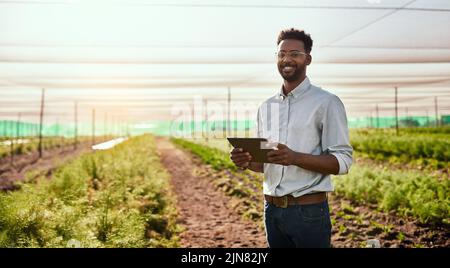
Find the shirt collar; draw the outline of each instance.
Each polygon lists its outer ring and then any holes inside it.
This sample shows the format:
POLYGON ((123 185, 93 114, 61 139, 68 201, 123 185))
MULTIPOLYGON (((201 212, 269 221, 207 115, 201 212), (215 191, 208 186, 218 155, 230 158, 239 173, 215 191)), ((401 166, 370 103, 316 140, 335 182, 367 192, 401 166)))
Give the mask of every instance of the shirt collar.
POLYGON ((290 92, 289 92, 287 96, 286 96, 283 91, 283 87, 282 85, 279 94, 279 98, 285 99, 283 98, 291 96, 297 98, 309 88, 311 84, 309 79, 308 77, 304 77, 306 78, 295 88, 290 92))

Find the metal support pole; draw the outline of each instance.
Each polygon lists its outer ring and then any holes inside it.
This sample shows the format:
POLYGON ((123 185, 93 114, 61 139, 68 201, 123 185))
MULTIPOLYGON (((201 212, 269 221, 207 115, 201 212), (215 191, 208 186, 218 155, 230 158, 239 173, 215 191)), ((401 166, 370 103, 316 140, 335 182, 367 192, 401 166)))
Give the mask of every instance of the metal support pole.
POLYGON ((43 87, 42 92, 41 101, 40 118, 39 136, 39 145, 38 143, 39 158, 43 157, 42 156, 42 142, 43 122, 44 106, 45 90, 43 87))

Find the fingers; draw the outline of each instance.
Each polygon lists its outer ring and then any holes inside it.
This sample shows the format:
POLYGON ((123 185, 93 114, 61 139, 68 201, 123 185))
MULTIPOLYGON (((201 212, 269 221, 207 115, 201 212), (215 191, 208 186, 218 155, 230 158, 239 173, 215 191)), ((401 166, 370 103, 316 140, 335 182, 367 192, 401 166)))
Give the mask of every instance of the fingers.
POLYGON ((245 151, 241 148, 233 148, 230 152, 231 154, 236 153, 243 152, 245 151))
POLYGON ((239 167, 248 167, 250 164, 251 163, 246 161, 244 162, 234 162, 235 165, 239 167))
POLYGON ((273 150, 267 153, 268 158, 269 157, 273 157, 283 155, 286 153, 285 150, 273 150))
POLYGON ((290 153, 291 151, 287 145, 280 143, 277 146, 278 150, 275 150, 271 151, 267 154, 269 162, 275 164, 286 165, 290 165, 291 161, 290 160, 290 153))
POLYGON ((283 155, 284 156, 268 157, 268 160, 272 163, 279 163, 283 162, 284 163, 287 159, 287 157, 283 155))
POLYGON ((236 162, 238 163, 233 163, 238 167, 249 167, 250 163, 251 162, 236 162))
POLYGON ((272 151, 267 154, 268 157, 268 161, 271 163, 285 165, 285 163, 287 163, 288 158, 288 154, 287 149, 282 149, 280 150, 276 150, 272 151))
POLYGON ((277 148, 281 150, 282 149, 287 149, 288 148, 285 144, 279 143, 278 142, 277 148))
POLYGON ((241 164, 237 165, 236 165, 239 169, 243 170, 247 169, 250 165, 250 163, 248 162, 244 163, 241 164))
POLYGON ((237 155, 235 156, 247 154, 249 153, 245 151, 241 148, 235 148, 231 150, 230 153, 231 156, 234 156, 237 155))
POLYGON ((243 169, 248 168, 250 166, 250 162, 245 162, 247 163, 243 163, 243 164, 238 167, 241 167, 243 169))
POLYGON ((233 160, 233 162, 248 161, 252 160, 252 156, 250 154, 246 153, 245 154, 233 155, 231 156, 231 160, 233 160))
POLYGON ((252 158, 250 154, 247 152, 246 152, 241 148, 234 148, 230 153, 230 158, 236 166, 243 167, 247 167, 249 164, 252 158))
POLYGON ((232 160, 235 165, 242 165, 246 163, 250 163, 251 159, 245 158, 247 159, 244 159, 232 160))
POLYGON ((230 159, 234 162, 249 162, 251 161, 251 157, 250 155, 246 156, 247 155, 238 157, 233 157, 230 159))
POLYGON ((235 159, 247 157, 250 157, 250 154, 242 149, 240 148, 237 148, 233 149, 230 153, 230 157, 231 159, 235 159))
POLYGON ((230 158, 234 159, 241 158, 250 157, 250 154, 247 152, 231 152, 230 157, 230 158))

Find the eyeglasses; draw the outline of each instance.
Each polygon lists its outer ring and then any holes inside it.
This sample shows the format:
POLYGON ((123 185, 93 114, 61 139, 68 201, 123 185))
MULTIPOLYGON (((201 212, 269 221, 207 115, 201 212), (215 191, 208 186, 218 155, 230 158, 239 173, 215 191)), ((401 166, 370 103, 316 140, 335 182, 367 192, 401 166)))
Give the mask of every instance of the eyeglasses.
POLYGON ((293 59, 297 59, 301 57, 301 55, 308 55, 307 53, 295 50, 293 50, 288 52, 284 51, 279 51, 275 53, 279 61, 280 60, 284 59, 287 56, 293 59))

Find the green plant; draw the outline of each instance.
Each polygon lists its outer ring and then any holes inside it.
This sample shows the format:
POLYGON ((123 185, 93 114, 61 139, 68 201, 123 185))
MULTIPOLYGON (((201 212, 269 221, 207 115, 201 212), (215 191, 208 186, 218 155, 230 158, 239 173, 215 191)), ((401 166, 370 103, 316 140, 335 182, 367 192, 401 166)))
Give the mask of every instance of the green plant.
POLYGON ((155 153, 154 140, 152 136, 147 135, 131 139, 109 150, 83 155, 56 170, 50 180, 43 180, 36 184, 23 184, 19 191, 0 194, 0 247, 66 247, 78 242, 82 247, 171 247, 178 246, 177 234, 180 229, 176 224, 176 212, 168 181, 169 176, 155 153), (157 217, 165 218, 166 224, 161 225, 147 219, 157 217))
POLYGON ((424 223, 444 223, 449 218, 450 212, 450 181, 446 179, 442 180, 434 176, 423 173, 419 173, 411 171, 393 171, 386 168, 379 168, 362 166, 355 164, 347 175, 337 177, 333 177, 336 193, 361 204, 368 203, 377 204, 379 208, 385 211, 393 211, 406 216, 414 216, 424 223))
MULTIPOLYGON (((450 137, 447 132, 434 132, 428 133, 417 130, 416 133, 412 128, 406 131, 402 130, 401 135, 397 136, 392 130, 382 129, 374 129, 372 130, 352 130, 350 134, 351 143, 355 151, 366 154, 371 158, 378 160, 387 160, 405 163, 412 161, 420 161, 427 164, 433 164, 437 168, 447 166, 450 159, 450 152, 448 149, 450 146, 450 137)), ((445 128, 446 130, 450 128, 445 128)))

